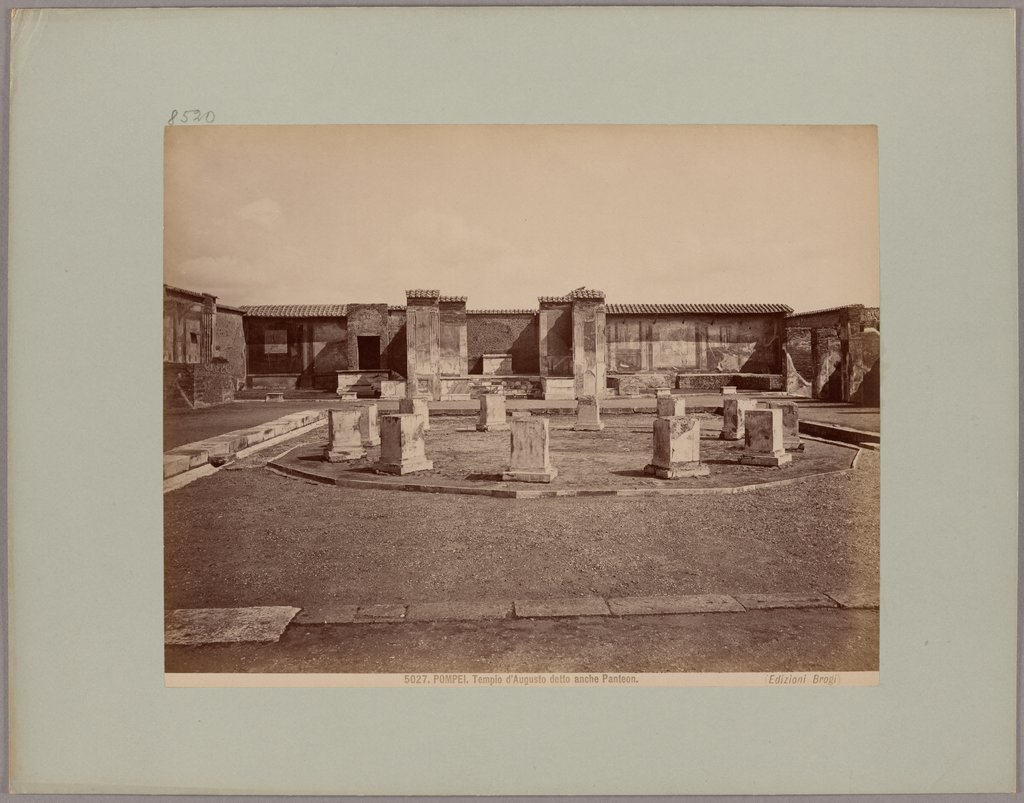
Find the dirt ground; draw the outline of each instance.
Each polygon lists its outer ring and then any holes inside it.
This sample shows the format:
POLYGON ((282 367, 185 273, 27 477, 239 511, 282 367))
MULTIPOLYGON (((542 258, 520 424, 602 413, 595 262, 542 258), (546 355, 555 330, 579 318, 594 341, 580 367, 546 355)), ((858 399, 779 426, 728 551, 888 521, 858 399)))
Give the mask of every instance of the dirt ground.
POLYGON ((271 455, 251 459, 165 495, 165 604, 167 608, 273 605, 306 607, 315 602, 359 603, 588 596, 877 590, 879 573, 879 453, 863 452, 856 471, 738 495, 685 497, 512 499, 345 489, 277 476, 261 466, 271 455))

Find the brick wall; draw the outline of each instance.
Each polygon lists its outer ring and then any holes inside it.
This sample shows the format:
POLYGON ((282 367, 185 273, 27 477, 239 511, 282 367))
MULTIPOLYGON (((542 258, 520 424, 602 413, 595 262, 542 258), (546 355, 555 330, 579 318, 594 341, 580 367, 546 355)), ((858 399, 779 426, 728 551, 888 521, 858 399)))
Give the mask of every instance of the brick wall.
POLYGON ((512 370, 514 374, 535 375, 539 374, 537 315, 528 313, 516 314, 478 314, 472 313, 467 315, 467 353, 470 374, 482 374, 482 354, 508 353, 512 355, 512 370))
POLYGON ((235 381, 235 388, 244 387, 246 375, 245 339, 241 314, 218 308, 215 315, 214 358, 220 358, 226 360, 230 368, 231 374, 235 381))
POLYGON ((200 408, 232 401, 234 397, 235 381, 231 365, 226 361, 216 361, 207 363, 164 363, 164 405, 169 408, 200 408))

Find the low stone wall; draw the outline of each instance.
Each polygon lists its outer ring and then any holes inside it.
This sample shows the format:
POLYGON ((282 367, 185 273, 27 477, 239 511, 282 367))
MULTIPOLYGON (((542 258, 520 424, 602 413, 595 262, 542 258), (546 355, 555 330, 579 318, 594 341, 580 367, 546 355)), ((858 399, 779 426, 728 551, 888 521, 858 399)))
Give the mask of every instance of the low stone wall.
POLYGON ((164 404, 168 409, 205 407, 232 401, 234 397, 236 380, 232 373, 231 366, 226 360, 206 363, 164 363, 164 404))
POLYGON ((712 391, 719 390, 725 386, 734 386, 740 390, 775 391, 785 391, 785 382, 782 374, 719 374, 676 374, 674 386, 678 389, 693 391, 712 391))
POLYGON ((500 390, 508 397, 539 398, 542 393, 540 376, 505 376, 487 375, 487 376, 470 376, 470 396, 475 399, 483 395, 500 390))

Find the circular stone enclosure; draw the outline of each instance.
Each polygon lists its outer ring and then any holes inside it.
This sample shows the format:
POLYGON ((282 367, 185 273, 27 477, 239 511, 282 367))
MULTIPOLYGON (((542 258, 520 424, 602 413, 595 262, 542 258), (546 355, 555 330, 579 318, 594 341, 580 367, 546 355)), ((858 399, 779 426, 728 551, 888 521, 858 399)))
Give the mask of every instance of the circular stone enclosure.
POLYGON ((346 487, 519 497, 599 495, 637 495, 735 493, 775 484, 785 484, 823 474, 850 470, 855 467, 858 448, 802 437, 802 450, 792 452, 793 462, 783 467, 740 466, 738 459, 743 450, 743 441, 721 441, 722 417, 701 412, 701 461, 710 467, 710 476, 663 480, 643 473, 653 454, 653 415, 642 414, 605 416, 603 431, 577 432, 572 429, 576 416, 550 416, 550 459, 559 474, 550 484, 503 481, 501 476, 510 459, 510 432, 476 432, 476 416, 432 416, 425 437, 426 457, 433 461, 434 470, 399 476, 375 473, 374 465, 379 458, 380 447, 370 447, 362 460, 345 463, 329 463, 323 457, 327 439, 321 430, 307 436, 285 454, 268 463, 270 467, 290 475, 346 487))

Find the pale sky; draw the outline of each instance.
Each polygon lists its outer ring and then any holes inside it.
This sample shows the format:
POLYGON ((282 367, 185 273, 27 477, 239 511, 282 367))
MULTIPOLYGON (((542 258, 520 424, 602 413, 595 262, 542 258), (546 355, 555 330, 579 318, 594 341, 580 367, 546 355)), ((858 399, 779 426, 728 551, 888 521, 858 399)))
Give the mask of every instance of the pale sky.
POLYGON ((225 304, 405 303, 405 289, 432 288, 450 295, 467 295, 469 309, 535 307, 539 295, 561 295, 580 285, 604 290, 609 303, 785 302, 798 311, 856 303, 879 304, 879 225, 876 128, 861 126, 452 126, 180 126, 167 129, 165 160, 165 282, 214 294, 225 304))

